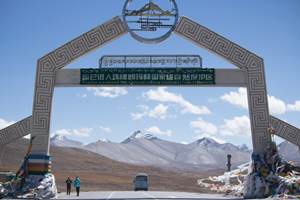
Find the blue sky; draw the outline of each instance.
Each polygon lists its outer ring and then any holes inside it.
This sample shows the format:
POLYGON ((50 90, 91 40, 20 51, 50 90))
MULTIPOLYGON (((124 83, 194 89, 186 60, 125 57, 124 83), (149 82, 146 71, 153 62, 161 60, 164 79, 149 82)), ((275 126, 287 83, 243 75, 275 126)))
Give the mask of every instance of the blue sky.
MULTIPOLYGON (((54 97, 51 134, 57 133, 64 134, 67 138, 87 143, 92 142, 105 138, 113 142, 120 142, 133 132, 139 130, 152 134, 158 137, 169 141, 190 143, 204 136, 210 136, 221 142, 230 142, 236 145, 245 143, 252 148, 246 92, 245 88, 176 87, 135 87, 113 88, 82 88, 56 88, 54 97)), ((0 0, 0 122, 0 129, 32 115, 33 95, 37 60, 43 56, 82 34, 116 16, 121 14, 125 0, 46 0, 42 1, 34 0, 26 1, 0 0)), ((300 53, 300 41, 299 37, 300 27, 300 1, 296 0, 283 1, 279 0, 232 0, 228 1, 222 0, 176 0, 180 16, 184 15, 254 53, 264 58, 270 114, 300 128, 300 93, 298 88, 300 84, 300 65, 299 61, 300 53)), ((153 45, 140 43, 127 34, 122 37, 65 67, 66 68, 97 68, 99 58, 103 55, 144 54, 199 54, 203 60, 203 68, 236 68, 236 67, 174 34, 164 41, 153 45)), ((274 139, 278 142, 282 140, 278 138, 274 139)))

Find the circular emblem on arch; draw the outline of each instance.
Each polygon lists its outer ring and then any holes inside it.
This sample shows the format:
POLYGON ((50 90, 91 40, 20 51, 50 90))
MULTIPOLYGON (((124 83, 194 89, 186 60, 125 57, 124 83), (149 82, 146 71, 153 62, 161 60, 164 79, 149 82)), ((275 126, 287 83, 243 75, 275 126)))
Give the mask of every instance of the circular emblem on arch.
POLYGON ((178 8, 175 0, 126 0, 124 5, 122 14, 123 22, 128 31, 132 37, 141 42, 149 44, 154 44, 163 41, 169 37, 175 28, 179 17, 178 12, 178 8))

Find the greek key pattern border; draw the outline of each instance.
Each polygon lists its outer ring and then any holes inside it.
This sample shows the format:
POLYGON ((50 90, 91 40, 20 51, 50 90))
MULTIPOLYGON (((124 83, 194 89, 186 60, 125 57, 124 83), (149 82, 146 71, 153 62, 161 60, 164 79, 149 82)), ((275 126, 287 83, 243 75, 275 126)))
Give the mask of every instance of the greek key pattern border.
POLYGON ((275 128, 275 135, 276 135, 296 145, 298 145, 299 148, 300 146, 300 129, 297 128, 275 117, 271 115, 270 116, 270 124, 274 126, 275 128))
POLYGON ((267 130, 269 123, 269 117, 268 102, 266 88, 266 84, 263 59, 249 51, 227 39, 201 25, 184 16, 182 16, 175 28, 174 33, 199 46, 225 60, 241 69, 247 69, 248 77, 248 95, 249 113, 251 124, 253 146, 254 152, 264 152, 267 144, 271 142, 271 137, 267 130))
POLYGON ((49 154, 50 132, 52 105, 53 100, 55 71, 60 69, 80 58, 124 35, 128 32, 123 23, 118 23, 122 20, 118 15, 110 20, 74 39, 62 46, 46 55, 38 60, 37 63, 35 90, 33 106, 32 121, 32 130, 31 132, 33 136, 37 136, 34 142, 31 150, 32 154, 49 154))
POLYGON ((27 135, 30 134, 30 130, 32 121, 32 116, 30 116, 26 118, 11 125, 5 128, 0 130, 0 146, 3 146, 19 138, 27 135))

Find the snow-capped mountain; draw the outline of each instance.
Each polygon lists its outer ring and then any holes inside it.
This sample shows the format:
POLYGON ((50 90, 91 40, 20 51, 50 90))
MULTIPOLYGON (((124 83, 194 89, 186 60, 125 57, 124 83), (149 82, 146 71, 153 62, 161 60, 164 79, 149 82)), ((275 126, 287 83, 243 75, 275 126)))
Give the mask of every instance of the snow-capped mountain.
MULTIPOLYGON (((65 137, 65 136, 58 134, 54 134, 50 139, 50 145, 57 146, 68 147, 72 147, 81 148, 86 145, 85 144, 81 142, 72 140, 65 137)), ((112 142, 107 139, 100 139, 96 142, 105 143, 109 143, 112 142)))
POLYGON ((96 142, 105 142, 109 143, 112 142, 106 139, 100 139, 96 142))
POLYGON ((121 142, 121 143, 125 144, 135 140, 138 139, 145 139, 150 141, 153 140, 158 139, 158 138, 150 134, 144 133, 138 130, 139 131, 136 131, 129 135, 126 139, 121 142))
POLYGON ((298 148, 299 147, 287 141, 281 142, 278 146, 279 151, 277 152, 281 155, 283 155, 285 161, 289 162, 290 161, 291 161, 297 164, 300 164, 300 153, 298 148))
POLYGON ((246 152, 251 152, 254 150, 252 149, 245 144, 241 144, 243 145, 238 146, 239 149, 246 152))
POLYGON ((53 141, 62 141, 66 139, 66 137, 63 137, 65 136, 58 134, 54 134, 56 135, 51 136, 50 140, 53 141))
POLYGON ((117 161, 138 165, 150 165, 157 166, 168 169, 183 171, 187 171, 223 168, 227 169, 227 155, 232 154, 232 166, 236 166, 249 161, 251 153, 240 150, 239 148, 229 143, 221 144, 210 138, 203 138, 188 145, 162 140, 150 134, 144 133, 140 131, 135 131, 120 143, 113 143, 115 142, 108 143, 98 142, 87 144, 83 148, 94 152, 117 161))
POLYGON ((81 142, 68 139, 64 136, 62 135, 56 134, 50 138, 50 145, 56 146, 69 147, 75 147, 80 148, 85 145, 81 142))
MULTIPOLYGON (((205 137, 187 145, 163 140, 156 137, 150 134, 144 133, 140 131, 135 131, 120 143, 111 142, 106 139, 102 139, 95 142, 84 145, 80 142, 73 141, 61 136, 56 135, 55 137, 51 138, 51 145, 80 148, 91 151, 117 161, 137 165, 149 165, 156 166, 168 169, 187 172, 188 171, 220 169, 227 169, 228 154, 231 154, 231 159, 232 169, 239 165, 250 161, 252 150, 247 145, 243 144, 238 147, 229 143, 220 144, 211 138, 205 137)), ((280 151, 285 154, 283 150, 287 148, 283 144, 280 151)), ((284 160, 286 160, 296 162, 290 158, 284 160)))
MULTIPOLYGON (((199 164, 204 161, 205 162, 207 162, 206 159, 200 158, 197 157, 197 152, 199 155, 198 151, 205 152, 205 156, 209 155, 212 158, 209 158, 209 164, 212 165, 212 163, 210 162, 214 161, 215 162, 213 165, 218 166, 220 167, 218 168, 226 168, 226 167, 228 160, 227 155, 231 154, 231 161, 232 167, 238 166, 240 164, 244 163, 249 162, 252 151, 250 152, 249 152, 242 150, 235 146, 230 143, 224 143, 220 144, 211 138, 205 137, 203 138, 198 140, 190 144, 190 146, 194 146, 195 147, 191 149, 191 154, 194 154, 195 159, 197 159, 197 163, 199 164)), ((190 155, 185 155, 188 156, 190 155)))
POLYGON ((200 139, 199 139, 189 145, 199 145, 213 147, 218 147, 220 144, 213 139, 212 138, 204 137, 200 139))

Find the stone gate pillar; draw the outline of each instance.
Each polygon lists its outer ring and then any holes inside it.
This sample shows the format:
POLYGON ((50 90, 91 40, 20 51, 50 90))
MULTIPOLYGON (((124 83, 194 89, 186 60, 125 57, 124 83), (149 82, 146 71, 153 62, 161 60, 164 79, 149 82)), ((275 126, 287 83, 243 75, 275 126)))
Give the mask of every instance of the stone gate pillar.
MULTIPOLYGON (((127 33, 127 31, 123 23, 120 23, 121 19, 118 15, 108 21, 93 29, 74 39, 62 46, 46 55, 38 60, 37 64, 33 107, 31 131, 31 135, 36 137, 33 142, 32 149, 30 155, 29 164, 45 163, 49 164, 51 157, 49 157, 49 152, 51 128, 51 124, 52 106, 54 90, 55 71, 60 69, 82 57, 107 44, 127 33)), ((42 172, 50 171, 49 165, 44 165, 44 167, 35 168, 31 168, 31 171, 42 172)))

